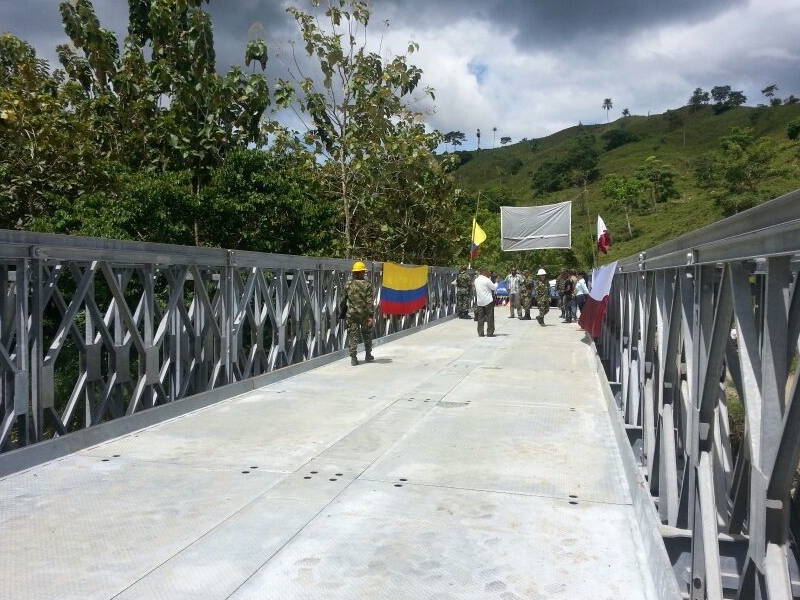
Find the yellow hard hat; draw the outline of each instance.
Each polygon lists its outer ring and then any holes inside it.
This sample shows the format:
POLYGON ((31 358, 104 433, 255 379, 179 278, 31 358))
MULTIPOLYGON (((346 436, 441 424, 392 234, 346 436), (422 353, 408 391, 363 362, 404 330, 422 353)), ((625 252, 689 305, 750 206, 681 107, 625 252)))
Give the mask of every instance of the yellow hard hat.
POLYGON ((351 272, 366 272, 367 268, 364 262, 360 261, 358 261, 354 263, 352 267, 351 272))

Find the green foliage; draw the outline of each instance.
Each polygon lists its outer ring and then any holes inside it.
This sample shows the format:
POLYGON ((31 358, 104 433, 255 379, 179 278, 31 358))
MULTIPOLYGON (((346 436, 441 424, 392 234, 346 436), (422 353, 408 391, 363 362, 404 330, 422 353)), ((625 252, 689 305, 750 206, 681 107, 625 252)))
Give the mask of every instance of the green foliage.
POLYGON ((451 131, 443 135, 443 143, 452 145, 453 152, 455 152, 455 147, 461 145, 466 140, 466 136, 463 132, 457 131, 451 131))
MULTIPOLYGON (((604 124, 573 127, 536 140, 537 152, 531 152, 532 141, 513 145, 490 152, 476 152, 471 160, 460 166, 453 174, 464 195, 472 198, 472 206, 464 220, 464 227, 468 229, 477 193, 481 191, 481 207, 487 190, 503 188, 505 205, 525 206, 573 201, 572 222, 574 255, 583 267, 591 267, 592 263, 580 246, 582 237, 594 235, 597 213, 602 215, 614 238, 614 245, 604 261, 632 255, 724 217, 723 209, 709 192, 722 188, 713 174, 713 159, 720 148, 720 139, 728 135, 733 127, 746 128, 756 108, 736 107, 717 116, 709 108, 688 106, 674 111, 683 122, 680 128, 672 130, 664 115, 625 117, 626 129, 638 136, 638 140, 598 155, 597 172, 636 178, 648 157, 655 155, 672 175, 673 188, 679 195, 669 194, 669 199, 654 203, 649 187, 642 192, 641 207, 627 214, 602 193, 602 179, 588 181, 585 194, 568 185, 557 191, 541 193, 532 188, 531 181, 544 164, 563 158, 569 142, 579 135, 592 134, 599 136, 609 128, 604 124), (515 175, 499 172, 496 166, 498 156, 522 160, 522 166, 515 175), (708 177, 704 180, 696 176, 696 170, 703 171, 704 166, 708 177)), ((800 104, 770 107, 753 128, 755 139, 763 139, 776 150, 771 169, 758 188, 765 197, 773 198, 800 187, 800 170, 797 165, 798 145, 787 140, 787 122, 800 119, 800 104)), ((490 235, 478 260, 488 256, 492 241, 490 235)), ((505 259, 498 249, 496 260, 501 262, 505 259)))
POLYGON ((699 87, 695 89, 687 104, 692 108, 692 112, 696 112, 702 106, 709 104, 710 100, 710 96, 708 92, 704 91, 699 87))
POLYGON ((63 83, 63 73, 50 73, 47 62, 37 58, 34 49, 27 43, 7 33, 0 36, 0 157, 0 228, 28 228, 32 220, 50 213, 49 198, 53 196, 72 198, 105 182, 104 172, 86 135, 87 123, 71 108, 69 99, 60 93, 63 83))
MULTIPOLYGON (((209 14, 199 8, 208 0, 175 1, 167 0, 129 0, 130 30, 121 54, 115 34, 101 27, 89 0, 75 0, 59 4, 66 33, 73 44, 56 48, 67 77, 63 91, 75 113, 85 122, 96 154, 134 169, 154 168, 158 171, 190 171, 195 194, 206 183, 229 149, 265 142, 260 122, 270 102, 266 80, 262 74, 247 74, 235 67, 223 76, 216 72, 213 32, 209 14)), ((253 41, 248 46, 245 58, 248 64, 258 63, 264 69, 267 60, 266 47, 261 41, 253 41)))
POLYGON ((533 175, 531 183, 533 189, 539 194, 550 193, 565 189, 571 186, 581 186, 598 178, 599 172, 597 167, 599 154, 595 146, 595 139, 593 135, 586 132, 582 132, 566 142, 564 152, 555 158, 545 161, 533 175))
POLYGON ((315 158, 290 137, 279 137, 273 145, 264 151, 242 149, 231 152, 222 166, 215 171, 209 184, 202 193, 205 212, 200 224, 202 237, 221 247, 274 253, 310 255, 324 254, 332 243, 336 219, 335 204, 321 193, 315 158))
POLYGON ((800 136, 800 120, 790 121, 787 125, 787 137, 791 140, 797 140, 800 136))
MULTIPOLYGON (((303 141, 325 158, 322 183, 325 195, 339 199, 342 239, 338 252, 348 256, 384 256, 394 252, 409 260, 428 259, 440 253, 436 235, 441 234, 430 215, 435 214, 445 223, 452 205, 452 184, 447 185, 432 151, 442 142, 440 133, 426 134, 419 124, 423 119, 410 106, 419 100, 418 93, 433 98, 433 89, 419 89, 422 72, 402 54, 386 59, 365 47, 371 14, 366 3, 354 0, 311 0, 316 12, 303 12, 294 6, 287 9, 299 25, 306 53, 318 71, 316 77, 297 71, 292 73, 292 80, 278 80, 277 93, 285 106, 295 102, 311 121, 303 141), (429 189, 422 189, 421 182, 425 182, 429 189), (427 240, 418 236, 427 233, 427 240)), ((409 43, 408 54, 417 50, 417 44, 409 43)))
POLYGON ((97 237, 188 245, 194 240, 193 224, 198 207, 190 186, 191 174, 187 172, 158 174, 142 172, 130 174, 123 166, 107 165, 108 172, 116 172, 117 176, 112 178, 113 184, 103 192, 85 193, 74 199, 51 198, 54 209, 52 216, 40 218, 33 225, 36 230, 97 237))
POLYGON ((729 110, 734 107, 744 105, 747 100, 746 96, 740 91, 732 91, 731 86, 727 85, 723 86, 715 86, 711 91, 711 97, 715 100, 714 109, 714 114, 720 114, 729 110))
POLYGON ((604 178, 602 186, 602 192, 604 196, 612 201, 610 208, 614 210, 623 210, 626 216, 629 235, 633 238, 633 232, 630 220, 630 212, 643 208, 643 194, 647 186, 644 180, 636 177, 628 177, 615 174, 610 174, 604 178))
POLYGON ((729 134, 720 140, 721 150, 707 158, 700 172, 703 185, 709 189, 710 195, 726 216, 737 213, 769 199, 769 193, 761 188, 762 183, 769 177, 775 174, 774 159, 777 153, 773 143, 766 139, 756 139, 751 128, 733 128, 729 134))
POLYGON ((644 183, 649 195, 652 206, 655 208, 657 204, 679 198, 680 194, 675 186, 675 174, 668 166, 654 156, 650 156, 645 159, 644 164, 636 170, 636 177, 644 183))
POLYGON ((605 151, 609 151, 629 143, 637 141, 638 137, 633 133, 626 129, 613 129, 603 133, 600 137, 605 143, 604 147, 605 151))

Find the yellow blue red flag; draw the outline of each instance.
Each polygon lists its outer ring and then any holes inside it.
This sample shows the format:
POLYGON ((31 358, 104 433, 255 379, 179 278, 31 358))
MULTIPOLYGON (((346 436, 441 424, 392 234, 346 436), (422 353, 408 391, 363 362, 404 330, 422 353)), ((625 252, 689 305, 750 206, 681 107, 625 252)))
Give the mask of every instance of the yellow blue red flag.
POLYGON ((427 302, 428 266, 409 267, 388 262, 384 262, 383 267, 383 277, 381 295, 381 310, 384 315, 404 315, 412 313, 424 307, 427 302))
POLYGON ((479 226, 473 217, 473 227, 471 249, 471 256, 473 259, 477 257, 479 250, 478 246, 485 241, 487 237, 483 229, 479 226))

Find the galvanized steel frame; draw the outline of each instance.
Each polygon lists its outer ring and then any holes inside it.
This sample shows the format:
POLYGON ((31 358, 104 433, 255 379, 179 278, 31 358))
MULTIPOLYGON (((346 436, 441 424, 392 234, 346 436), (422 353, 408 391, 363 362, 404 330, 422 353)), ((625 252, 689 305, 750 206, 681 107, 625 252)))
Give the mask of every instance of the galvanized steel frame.
POLYGON ((800 292, 797 285, 800 253, 800 190, 619 262, 598 347, 610 381, 616 384, 618 404, 662 526, 662 534, 681 588, 688 598, 790 599, 800 597, 800 579, 796 541, 800 532, 800 493, 791 495, 800 459, 800 388, 796 371, 800 342, 800 292), (734 388, 744 408, 744 435, 739 449, 732 448, 726 379, 734 388))
MULTIPOLYGON (((39 234, 0 230, 0 447, 1 452, 23 447, 301 362, 346 348, 347 327, 335 314, 352 262, 348 260, 304 257, 39 234)), ((384 317, 376 303, 374 335, 375 339, 453 315, 457 306, 453 281, 457 270, 434 266, 429 270, 428 307, 404 317, 384 317)), ((369 277, 380 300, 381 263, 369 263, 369 277)))

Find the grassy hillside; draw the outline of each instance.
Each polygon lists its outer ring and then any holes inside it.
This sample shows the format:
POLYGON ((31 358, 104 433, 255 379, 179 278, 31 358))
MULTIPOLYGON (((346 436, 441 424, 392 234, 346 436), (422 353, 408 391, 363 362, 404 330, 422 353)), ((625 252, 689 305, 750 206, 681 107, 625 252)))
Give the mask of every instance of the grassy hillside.
POLYGON ((706 154, 719 151, 721 138, 729 134, 733 127, 752 128, 757 136, 772 139, 778 151, 777 164, 782 172, 759 186, 773 198, 800 187, 800 143, 787 139, 787 123, 800 118, 800 104, 772 107, 738 107, 716 116, 710 106, 693 112, 686 107, 660 115, 624 117, 609 124, 573 127, 544 138, 523 141, 500 148, 461 153, 462 165, 454 172, 458 183, 473 204, 480 191, 482 200, 479 220, 489 236, 483 249, 499 266, 517 263, 535 265, 545 261, 591 267, 591 236, 595 232, 597 214, 601 214, 613 238, 612 251, 599 262, 628 256, 723 218, 722 212, 695 182, 693 165, 706 154), (529 206, 568 201, 573 200, 572 222, 573 252, 562 251, 563 257, 521 256, 527 253, 500 253, 498 236, 499 205, 529 206), (610 173, 632 176, 649 156, 654 156, 672 169, 680 198, 657 205, 656 209, 631 214, 633 237, 629 235, 624 212, 614 212, 601 192, 602 178, 610 173), (542 164, 564 153, 566 144, 581 132, 589 132, 595 136, 599 157, 600 178, 587 186, 586 194, 575 188, 538 196, 531 186, 531 177, 542 164), (624 129, 639 139, 609 151, 602 151, 605 144, 601 137, 606 131, 624 129))

